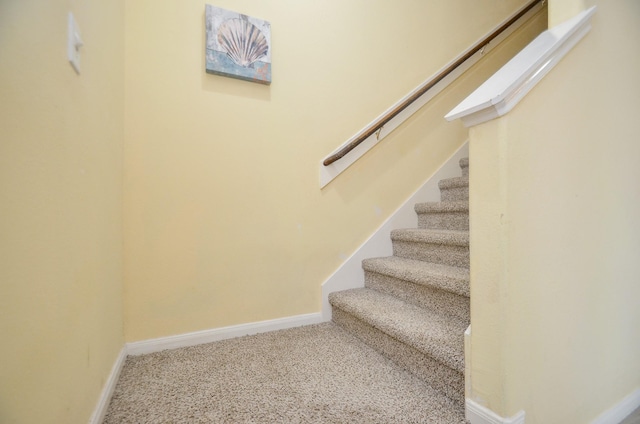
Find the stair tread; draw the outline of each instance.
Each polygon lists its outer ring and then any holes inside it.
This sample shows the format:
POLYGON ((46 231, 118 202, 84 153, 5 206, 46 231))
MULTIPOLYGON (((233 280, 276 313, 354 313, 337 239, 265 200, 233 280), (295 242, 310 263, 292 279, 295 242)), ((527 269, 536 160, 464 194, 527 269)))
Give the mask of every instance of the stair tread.
POLYGON ((445 201, 443 202, 433 202, 417 203, 414 208, 414 209, 417 214, 426 213, 432 213, 455 212, 469 212, 469 201, 445 201))
POLYGON ((412 283, 432 287, 463 296, 470 297, 469 282, 469 269, 394 256, 389 257, 371 258, 363 260, 362 266, 365 271, 373 272, 411 282, 412 283))
POLYGON ((371 326, 429 356, 459 372, 464 372, 464 336, 465 326, 458 322, 436 312, 407 303, 395 297, 387 295, 371 289, 361 288, 331 293, 329 297, 330 303, 335 307, 339 308, 365 322, 371 326))
POLYGON ((447 189, 454 188, 465 187, 469 185, 469 176, 460 176, 462 177, 457 177, 444 179, 439 181, 438 185, 440 189, 447 189))
POLYGON ((469 231, 455 230, 427 229, 413 228, 409 228, 407 229, 396 229, 391 231, 391 239, 395 241, 405 241, 422 243, 441 244, 463 246, 469 246, 469 231))

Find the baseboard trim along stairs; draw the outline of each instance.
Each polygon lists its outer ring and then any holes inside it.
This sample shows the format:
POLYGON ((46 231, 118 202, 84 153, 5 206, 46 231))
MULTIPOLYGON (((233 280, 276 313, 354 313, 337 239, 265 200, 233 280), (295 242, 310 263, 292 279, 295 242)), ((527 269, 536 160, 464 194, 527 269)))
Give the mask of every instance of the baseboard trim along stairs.
POLYGON ((428 204, 439 201, 440 197, 438 182, 444 179, 452 178, 460 175, 459 160, 468 156, 468 142, 465 142, 442 166, 434 175, 430 178, 402 205, 348 258, 342 264, 322 285, 322 313, 325 320, 330 321, 332 316, 332 309, 328 299, 329 293, 348 289, 364 287, 364 271, 361 263, 365 258, 380 257, 392 255, 392 247, 388 240, 393 229, 405 228, 415 225, 416 213, 422 216, 421 212, 414 210, 415 204, 428 204))
POLYGON ((364 287, 329 293, 333 321, 450 399, 463 414, 465 402, 464 334, 469 325, 469 258, 468 159, 462 158, 459 162, 458 176, 443 179, 438 182, 441 202, 416 203, 414 219, 418 228, 395 229, 390 232, 392 256, 365 259, 362 263, 364 274, 364 287))

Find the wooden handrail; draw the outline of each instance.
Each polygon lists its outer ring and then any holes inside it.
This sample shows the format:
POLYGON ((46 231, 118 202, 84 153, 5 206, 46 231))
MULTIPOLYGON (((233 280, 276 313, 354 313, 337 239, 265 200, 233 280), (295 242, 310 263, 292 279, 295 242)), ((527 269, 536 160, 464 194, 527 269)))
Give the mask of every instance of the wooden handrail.
POLYGON ((533 0, 522 9, 502 25, 477 43, 462 56, 449 66, 419 87, 414 94, 383 116, 367 127, 365 131, 337 152, 326 158, 323 162, 323 166, 328 166, 345 156, 369 137, 375 133, 419 98, 450 74, 462 64, 482 49, 493 40, 540 3, 544 4, 546 0, 533 0))

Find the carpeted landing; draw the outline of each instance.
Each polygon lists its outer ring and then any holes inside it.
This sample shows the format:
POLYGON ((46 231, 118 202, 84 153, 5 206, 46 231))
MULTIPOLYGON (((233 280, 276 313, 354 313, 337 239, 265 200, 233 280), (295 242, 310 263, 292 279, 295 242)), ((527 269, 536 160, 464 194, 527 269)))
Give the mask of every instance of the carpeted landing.
POLYGON ((108 410, 104 423, 415 423, 465 423, 462 408, 412 374, 406 371, 333 323, 315 325, 238 338, 202 345, 127 358, 108 410))

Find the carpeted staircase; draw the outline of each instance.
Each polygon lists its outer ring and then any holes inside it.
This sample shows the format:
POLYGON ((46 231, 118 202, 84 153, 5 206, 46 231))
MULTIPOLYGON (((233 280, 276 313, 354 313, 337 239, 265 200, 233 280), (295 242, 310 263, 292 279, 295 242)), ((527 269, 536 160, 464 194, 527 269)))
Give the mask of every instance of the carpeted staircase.
POLYGON ((463 176, 439 181, 442 202, 416 204, 415 209, 418 216, 418 228, 393 230, 391 234, 394 256, 363 260, 366 287, 331 293, 328 298, 332 306, 333 321, 421 379, 462 407, 464 403, 464 332, 469 324, 469 223, 468 200, 468 157, 459 161, 463 176))

